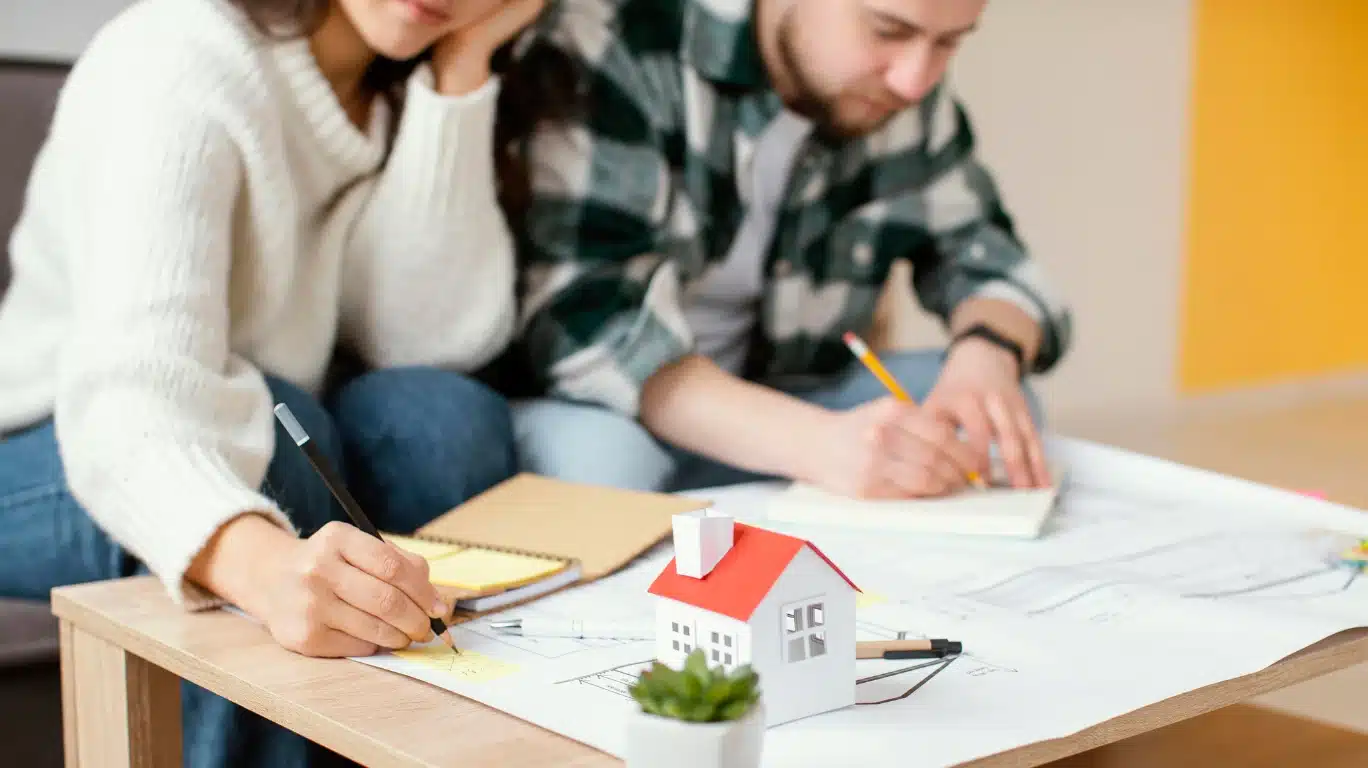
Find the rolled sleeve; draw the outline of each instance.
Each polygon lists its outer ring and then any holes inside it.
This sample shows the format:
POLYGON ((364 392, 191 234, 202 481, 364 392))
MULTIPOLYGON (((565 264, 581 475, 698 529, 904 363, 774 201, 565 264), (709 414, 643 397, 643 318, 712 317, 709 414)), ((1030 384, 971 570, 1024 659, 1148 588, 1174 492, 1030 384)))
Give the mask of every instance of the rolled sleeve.
POLYGON ((1037 260, 1031 257, 1017 235, 992 176, 975 155, 973 134, 966 112, 947 90, 941 90, 933 107, 928 125, 928 143, 940 172, 924 191, 922 203, 928 228, 936 246, 934 258, 914 263, 914 288, 923 307, 947 321, 959 304, 971 298, 992 298, 1015 304, 1039 324, 1043 336, 1032 366, 1033 373, 1046 372, 1057 364, 1071 343, 1071 311, 1037 260))

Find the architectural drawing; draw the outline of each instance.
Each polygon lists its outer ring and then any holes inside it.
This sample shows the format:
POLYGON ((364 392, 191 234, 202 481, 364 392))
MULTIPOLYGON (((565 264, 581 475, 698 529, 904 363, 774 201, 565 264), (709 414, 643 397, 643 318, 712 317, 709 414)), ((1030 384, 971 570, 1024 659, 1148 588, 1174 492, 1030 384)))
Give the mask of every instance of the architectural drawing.
POLYGON ((593 672, 564 680, 556 681, 555 685, 578 685, 605 692, 629 700, 633 699, 628 691, 641 672, 650 667, 655 659, 647 659, 617 666, 609 669, 593 672))
MULTIPOLYGON (((1363 625, 1368 612, 1368 590, 1358 570, 1338 563, 1347 542, 1368 534, 1368 517, 1356 510, 1086 444, 1054 443, 1072 470, 1051 531, 1032 542, 918 536, 887 536, 773 525, 773 531, 816 543, 865 590, 851 622, 859 639, 944 637, 963 641, 965 652, 951 660, 859 660, 850 676, 855 704, 783 723, 766 734, 762 768, 795 765, 895 765, 924 768, 964 763, 1033 742, 1061 738, 1173 696, 1253 673, 1336 632, 1363 625)), ((460 647, 510 665, 496 676, 452 674, 450 657, 416 661, 385 653, 356 660, 430 682, 617 756, 625 749, 624 723, 638 707, 626 691, 657 654, 651 642, 620 643, 505 637, 476 621, 457 628, 460 647)), ((616 574, 491 619, 538 613, 599 620, 652 622, 659 608, 647 589, 671 560, 671 547, 663 546, 616 574)), ((714 508, 753 528, 768 528, 762 512, 774 488, 762 484, 709 492, 714 508)), ((804 598, 785 594, 782 605, 804 598)))

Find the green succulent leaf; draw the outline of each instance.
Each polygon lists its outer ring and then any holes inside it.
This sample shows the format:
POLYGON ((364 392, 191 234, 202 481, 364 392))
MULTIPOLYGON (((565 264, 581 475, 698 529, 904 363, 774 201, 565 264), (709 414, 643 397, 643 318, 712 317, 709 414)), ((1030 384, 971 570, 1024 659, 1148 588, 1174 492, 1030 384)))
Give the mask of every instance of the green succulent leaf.
POLYGON ((735 720, 745 716, 746 713, 751 709, 752 703, 746 700, 738 700, 729 703, 720 710, 720 720, 735 720))
POLYGON ((630 688, 630 693, 646 713, 691 722, 712 722, 738 719, 745 716, 760 699, 759 676, 751 666, 744 665, 729 672, 723 666, 709 667, 704 650, 699 649, 690 653, 681 669, 676 670, 658 661, 642 672, 630 688))

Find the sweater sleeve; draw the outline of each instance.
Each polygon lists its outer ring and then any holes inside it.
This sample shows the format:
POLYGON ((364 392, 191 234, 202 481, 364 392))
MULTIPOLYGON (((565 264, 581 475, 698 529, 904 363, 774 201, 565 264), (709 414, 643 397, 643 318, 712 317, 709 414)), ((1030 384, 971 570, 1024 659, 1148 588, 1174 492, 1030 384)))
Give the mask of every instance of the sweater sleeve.
POLYGON ((60 361, 55 412, 57 436, 73 494, 99 525, 158 576, 176 601, 191 608, 203 605, 208 596, 183 579, 187 566, 221 525, 243 513, 259 513, 290 531, 290 522, 271 500, 258 492, 275 448, 270 395, 261 373, 229 350, 229 283, 234 207, 243 174, 235 145, 209 115, 200 92, 157 93, 150 87, 116 97, 100 95, 85 82, 61 127, 56 148, 75 193, 68 210, 73 320, 60 361))
POLYGON ((345 323, 348 337, 367 361, 376 366, 431 365, 467 370, 479 368, 499 353, 512 335, 515 320, 514 263, 511 237, 497 199, 493 157, 493 125, 500 84, 496 78, 465 96, 451 97, 434 91, 432 71, 424 64, 410 79, 393 147, 349 242, 345 323))

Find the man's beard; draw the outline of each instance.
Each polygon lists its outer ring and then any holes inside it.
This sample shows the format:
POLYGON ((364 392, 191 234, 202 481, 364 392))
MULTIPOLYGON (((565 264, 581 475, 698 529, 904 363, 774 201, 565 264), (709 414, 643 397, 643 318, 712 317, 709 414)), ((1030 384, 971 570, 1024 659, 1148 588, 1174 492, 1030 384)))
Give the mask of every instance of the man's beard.
POLYGON ((793 6, 780 23, 777 36, 778 53, 790 79, 794 93, 784 101, 789 110, 811 121, 815 133, 834 141, 846 140, 866 135, 879 129, 891 119, 892 115, 876 124, 865 126, 852 126, 842 123, 837 112, 838 99, 823 97, 803 66, 795 46, 795 18, 798 6, 793 6))
POLYGON ((779 54, 792 84, 794 94, 784 101, 789 110, 811 121, 815 132, 832 137, 843 137, 844 133, 837 124, 833 103, 819 95, 819 91, 802 66, 794 46, 794 19, 797 9, 794 5, 780 23, 777 37, 779 54))

